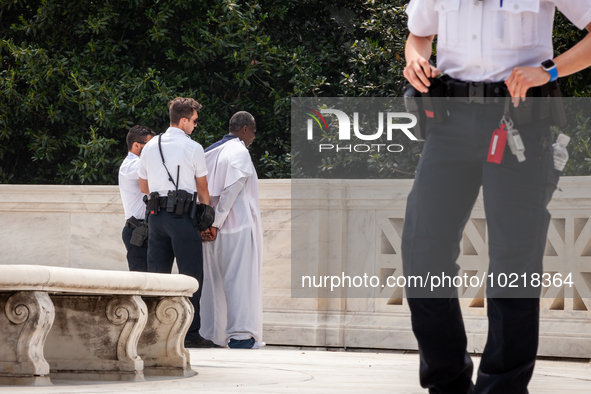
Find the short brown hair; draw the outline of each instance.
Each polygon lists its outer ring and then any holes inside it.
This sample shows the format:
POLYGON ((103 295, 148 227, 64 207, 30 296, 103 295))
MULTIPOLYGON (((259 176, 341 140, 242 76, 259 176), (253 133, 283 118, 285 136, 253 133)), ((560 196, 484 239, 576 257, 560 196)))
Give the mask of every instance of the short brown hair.
POLYGON ((129 131, 126 138, 127 147, 130 152, 135 142, 145 143, 146 139, 148 135, 155 136, 154 131, 149 128, 145 126, 139 125, 134 125, 129 131))
POLYGON ((178 125, 182 117, 183 118, 188 118, 190 119, 193 115, 193 111, 198 111, 203 107, 198 102, 191 98, 177 97, 169 103, 169 111, 170 123, 173 125, 178 125))

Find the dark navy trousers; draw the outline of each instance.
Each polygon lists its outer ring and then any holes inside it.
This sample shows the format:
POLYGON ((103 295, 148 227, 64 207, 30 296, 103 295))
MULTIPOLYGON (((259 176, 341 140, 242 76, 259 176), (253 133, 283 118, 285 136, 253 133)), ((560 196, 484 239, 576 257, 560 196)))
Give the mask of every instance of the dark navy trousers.
POLYGON ((139 247, 131 244, 130 242, 134 228, 130 227, 126 225, 123 229, 122 234, 122 239, 125 245, 127 252, 127 256, 128 266, 130 271, 148 272, 147 267, 147 242, 145 242, 143 246, 139 247))
POLYGON ((161 210, 157 215, 150 215, 149 220, 148 259, 148 272, 171 273, 174 260, 176 258, 179 273, 193 277, 199 282, 199 289, 189 299, 194 308, 194 317, 185 339, 191 341, 199 339, 200 319, 200 301, 203 283, 203 268, 202 239, 200 233, 196 228, 197 218, 190 219, 187 214, 181 216, 161 210))
MULTIPOLYGON (((486 161, 492 134, 503 115, 504 104, 451 103, 447 104, 451 117, 443 124, 428 123, 428 133, 412 190, 408 198, 402 240, 403 271, 405 276, 435 274, 458 275, 457 263, 463 231, 481 188, 483 193, 489 251, 488 273, 542 274, 542 262, 550 216, 546 208, 556 187, 560 173, 553 168, 552 138, 548 124, 541 121, 516 126, 524 143, 526 160, 520 164, 507 145, 501 165, 486 161)), ((432 393, 527 393, 527 385, 532 375, 538 346, 540 288, 503 289, 487 287, 488 336, 475 385, 471 381, 473 366, 466 349, 467 341, 457 293, 442 291, 429 294, 407 286, 408 304, 411 312, 412 326, 419 345, 420 359, 420 383, 432 393)))

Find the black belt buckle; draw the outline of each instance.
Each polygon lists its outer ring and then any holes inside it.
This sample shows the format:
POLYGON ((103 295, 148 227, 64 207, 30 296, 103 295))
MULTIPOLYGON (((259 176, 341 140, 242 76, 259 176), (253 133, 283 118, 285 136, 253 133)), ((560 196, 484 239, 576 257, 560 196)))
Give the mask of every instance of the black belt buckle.
POLYGON ((473 103, 484 104, 485 102, 485 84, 483 83, 470 82, 468 86, 468 98, 469 98, 468 102, 470 103, 475 102, 473 103))

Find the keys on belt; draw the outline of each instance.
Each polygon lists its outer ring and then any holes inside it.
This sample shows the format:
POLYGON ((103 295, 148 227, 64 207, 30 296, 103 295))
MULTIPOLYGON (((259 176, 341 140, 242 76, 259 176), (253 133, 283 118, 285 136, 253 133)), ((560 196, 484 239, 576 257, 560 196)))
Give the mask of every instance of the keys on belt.
MULTIPOLYGON (((523 162, 526 159, 524 154, 525 148, 522 140, 518 130, 513 127, 513 122, 510 117, 505 115, 501 120, 501 124, 505 125, 507 132, 507 142, 511 151, 517 158, 519 162, 523 162)), ((506 100, 510 100, 509 98, 506 100)))
POLYGON ((503 154, 505 146, 505 140, 508 145, 512 153, 516 157, 519 163, 525 161, 525 147, 518 130, 513 127, 514 123, 509 114, 511 98, 506 97, 504 114, 499 124, 499 128, 493 132, 491 143, 489 147, 488 161, 499 164, 502 162, 503 154))

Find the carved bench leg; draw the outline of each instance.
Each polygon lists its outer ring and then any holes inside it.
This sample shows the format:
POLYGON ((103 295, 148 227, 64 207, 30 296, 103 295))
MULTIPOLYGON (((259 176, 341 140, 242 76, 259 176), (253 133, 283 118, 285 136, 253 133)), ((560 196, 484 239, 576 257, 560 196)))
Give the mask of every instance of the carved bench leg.
POLYGON ((143 370, 143 362, 137 353, 137 343, 147 321, 147 308, 140 296, 87 296, 51 295, 56 311, 55 324, 49 334, 45 347, 45 354, 51 368, 51 378, 95 380, 144 381, 143 370))
POLYGON ((169 376, 193 376, 197 373, 191 369, 189 352, 184 347, 184 339, 191 323, 194 312, 192 305, 185 297, 144 297, 148 310, 148 321, 138 345, 138 351, 144 362, 144 373, 148 375, 169 376))
POLYGON ((13 293, 4 293, 0 294, 0 352, 0 384, 19 385, 51 385, 49 377, 49 366, 44 357, 43 349, 46 338, 54 320, 54 307, 47 293, 35 291, 25 291, 13 293))

